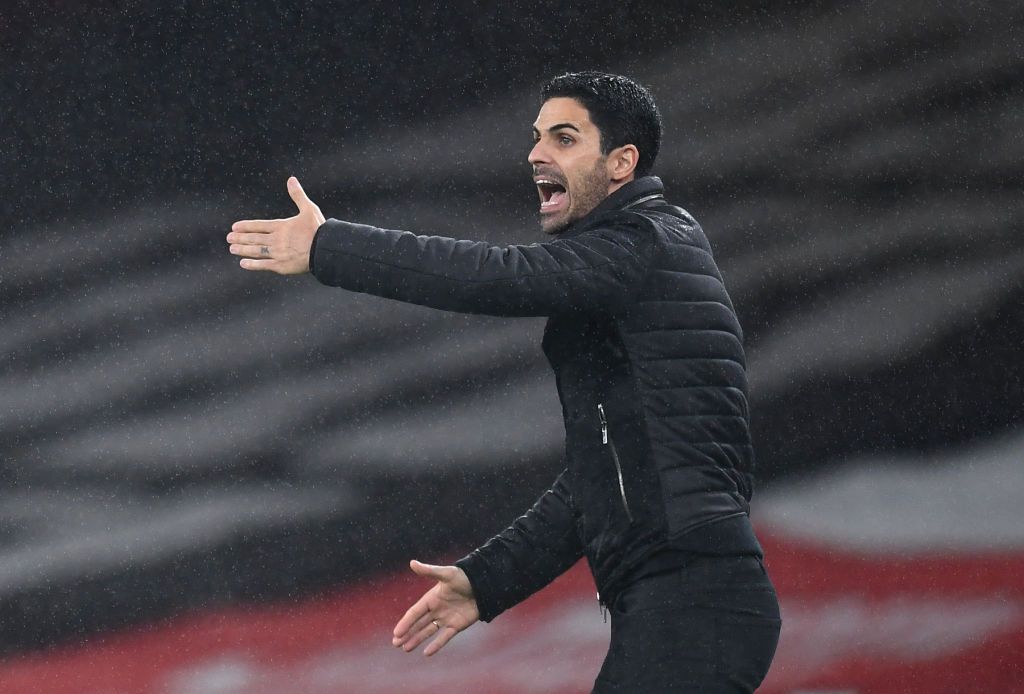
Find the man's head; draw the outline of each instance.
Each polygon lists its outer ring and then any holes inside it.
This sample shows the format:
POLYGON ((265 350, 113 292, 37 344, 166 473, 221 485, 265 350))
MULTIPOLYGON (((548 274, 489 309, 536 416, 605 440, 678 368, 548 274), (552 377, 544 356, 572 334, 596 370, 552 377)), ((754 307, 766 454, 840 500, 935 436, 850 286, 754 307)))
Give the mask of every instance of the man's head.
POLYGON ((534 126, 535 145, 529 156, 541 201, 540 211, 542 228, 549 234, 556 234, 594 209, 602 200, 627 182, 650 173, 659 149, 662 129, 660 114, 649 91, 629 78, 597 72, 567 73, 553 78, 541 88, 542 105, 534 126))

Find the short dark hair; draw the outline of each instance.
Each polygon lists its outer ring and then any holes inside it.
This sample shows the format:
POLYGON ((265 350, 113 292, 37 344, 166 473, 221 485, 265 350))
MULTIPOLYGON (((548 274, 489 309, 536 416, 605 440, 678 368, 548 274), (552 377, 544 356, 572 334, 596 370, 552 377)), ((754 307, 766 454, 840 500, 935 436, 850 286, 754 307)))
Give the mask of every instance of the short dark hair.
POLYGON ((592 71, 583 71, 555 76, 541 87, 542 102, 557 97, 568 97, 576 99, 587 109, 591 120, 601 133, 601 152, 606 155, 612 150, 627 144, 634 144, 640 154, 635 171, 636 177, 648 175, 651 171, 659 150, 662 132, 661 115, 649 90, 636 82, 624 76, 592 71))

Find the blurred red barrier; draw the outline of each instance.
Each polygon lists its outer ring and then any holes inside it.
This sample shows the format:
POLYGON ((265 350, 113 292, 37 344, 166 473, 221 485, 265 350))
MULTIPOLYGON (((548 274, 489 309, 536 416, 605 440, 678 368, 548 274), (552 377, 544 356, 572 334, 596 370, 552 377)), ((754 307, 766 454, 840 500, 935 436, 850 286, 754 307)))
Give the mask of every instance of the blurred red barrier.
MULTIPOLYGON (((410 575, 385 576, 332 594, 299 602, 248 609, 220 609, 92 639, 85 643, 8 660, 0 668, 0 694, 136 694, 155 691, 167 694, 318 694, 350 692, 457 692, 575 694, 589 691, 607 643, 608 626, 602 621, 585 566, 581 564, 522 606, 456 639, 446 650, 432 659, 397 652, 389 643, 391 626, 425 586, 410 575)), ((783 603, 784 629, 776 662, 761 692, 776 694, 803 692, 875 692, 882 694, 1024 691, 1024 554, 914 556, 864 555, 788 540, 762 529, 771 571, 783 603)))

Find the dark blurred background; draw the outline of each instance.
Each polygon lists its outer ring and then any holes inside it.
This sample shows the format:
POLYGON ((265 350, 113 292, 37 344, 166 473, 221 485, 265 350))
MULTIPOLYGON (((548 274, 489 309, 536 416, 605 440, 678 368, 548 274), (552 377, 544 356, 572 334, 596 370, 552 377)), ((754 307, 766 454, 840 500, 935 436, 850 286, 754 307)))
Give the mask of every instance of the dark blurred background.
POLYGON ((1015 2, 805 3, 590 3, 576 7, 512 2, 393 3, 81 2, 6 3, 0 24, 0 651, 23 651, 196 608, 293 599, 401 567, 410 556, 467 552, 528 506, 560 469, 561 413, 538 343, 543 320, 457 316, 320 287, 313 279, 246 274, 227 253, 224 237, 234 219, 291 215, 285 180, 294 173, 327 215, 417 231, 511 243, 541 241, 527 159, 540 82, 567 69, 604 69, 628 74, 651 87, 665 116, 665 144, 656 168, 674 201, 698 217, 709 236, 747 334, 759 479, 764 490, 856 456, 890 452, 924 453, 998 437, 1021 428, 1024 273, 1023 6, 1015 2))

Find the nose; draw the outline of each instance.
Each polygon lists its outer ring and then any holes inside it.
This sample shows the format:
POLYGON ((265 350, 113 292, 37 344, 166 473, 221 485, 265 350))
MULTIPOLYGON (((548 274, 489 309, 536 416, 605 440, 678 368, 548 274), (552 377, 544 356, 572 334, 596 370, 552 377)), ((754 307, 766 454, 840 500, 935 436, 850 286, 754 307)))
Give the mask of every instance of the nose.
POLYGON ((530 164, 535 166, 539 163, 549 163, 550 161, 542 140, 538 140, 528 155, 528 160, 530 164))

